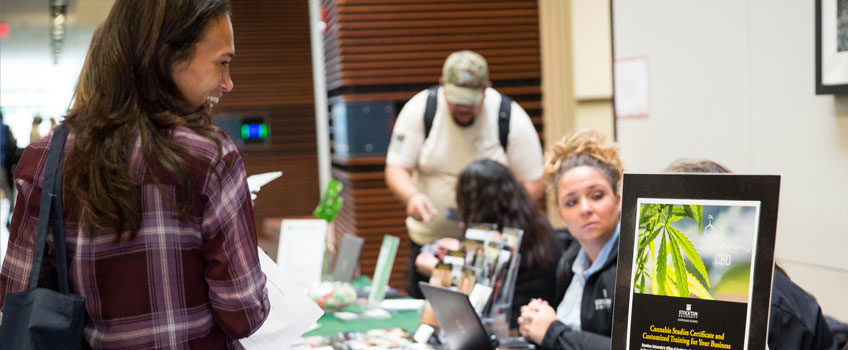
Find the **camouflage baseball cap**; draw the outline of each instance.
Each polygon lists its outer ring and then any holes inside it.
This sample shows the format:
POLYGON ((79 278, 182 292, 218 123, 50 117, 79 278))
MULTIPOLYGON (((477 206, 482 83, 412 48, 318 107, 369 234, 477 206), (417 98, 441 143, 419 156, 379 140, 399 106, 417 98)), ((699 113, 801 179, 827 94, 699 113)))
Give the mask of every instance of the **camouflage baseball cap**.
POLYGON ((483 94, 488 82, 488 67, 485 59, 480 55, 474 52, 467 50, 464 50, 455 52, 448 56, 443 67, 442 80, 445 90, 445 95, 448 101, 453 104, 468 105, 476 105, 481 101, 483 94))

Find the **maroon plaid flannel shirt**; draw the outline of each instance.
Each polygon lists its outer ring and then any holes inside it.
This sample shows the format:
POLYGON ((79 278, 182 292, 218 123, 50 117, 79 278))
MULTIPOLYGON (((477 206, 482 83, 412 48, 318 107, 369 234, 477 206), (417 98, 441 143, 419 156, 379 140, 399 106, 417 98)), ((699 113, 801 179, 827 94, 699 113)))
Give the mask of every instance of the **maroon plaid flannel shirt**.
MULTIPOLYGON (((131 148, 130 170, 142 194, 142 224, 137 236, 132 241, 115 243, 114 233, 97 230, 70 217, 69 208, 74 201, 68 190, 63 193, 64 211, 70 285, 71 292, 85 297, 87 316, 83 337, 90 347, 111 349, 242 348, 236 339, 248 336, 262 324, 270 309, 264 275, 259 266, 253 211, 242 161, 233 142, 222 137, 224 155, 217 170, 221 176, 218 182, 209 167, 188 157, 187 163, 194 180, 196 198, 189 217, 181 222, 175 218, 176 211, 170 204, 182 196, 182 191, 157 164, 152 167, 162 186, 158 190, 140 155, 140 141, 131 148), (227 163, 234 165, 223 174, 227 163)), ((16 169, 17 200, 12 219, 8 251, 0 275, 0 308, 6 294, 25 290, 30 276, 46 160, 51 137, 44 137, 27 148, 16 169)), ((186 128, 177 128, 171 138, 194 154, 212 161, 218 152, 214 143, 186 128)), ((55 266, 52 248, 52 236, 48 236, 47 259, 55 266)), ((66 154, 73 142, 72 134, 66 145, 66 154)))

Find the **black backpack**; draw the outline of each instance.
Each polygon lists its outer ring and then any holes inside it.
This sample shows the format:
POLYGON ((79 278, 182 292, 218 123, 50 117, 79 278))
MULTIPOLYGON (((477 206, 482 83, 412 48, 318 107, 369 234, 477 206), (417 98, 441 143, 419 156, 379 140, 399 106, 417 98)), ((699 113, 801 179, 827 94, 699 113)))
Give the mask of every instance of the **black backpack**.
MULTIPOLYGON (((500 105, 498 117, 499 135, 500 142, 505 152, 506 152, 509 132, 509 122, 511 114, 511 109, 512 99, 505 95, 501 94, 502 99, 500 105)), ((425 135, 425 141, 429 134, 430 130, 431 130, 437 107, 437 93, 440 85, 436 85, 428 88, 428 95, 424 117, 425 135)))

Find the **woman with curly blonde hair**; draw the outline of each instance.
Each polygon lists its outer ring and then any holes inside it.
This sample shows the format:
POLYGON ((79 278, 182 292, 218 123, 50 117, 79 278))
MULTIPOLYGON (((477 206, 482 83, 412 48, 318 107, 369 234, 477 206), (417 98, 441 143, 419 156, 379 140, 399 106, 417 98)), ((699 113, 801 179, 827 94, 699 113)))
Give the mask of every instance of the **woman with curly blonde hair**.
POLYGON ((519 319, 519 330, 524 337, 537 344, 543 349, 566 349, 609 348, 617 257, 621 196, 618 189, 623 171, 616 145, 606 142, 601 134, 588 130, 582 130, 565 137, 554 145, 546 160, 546 177, 553 188, 557 200, 558 212, 574 239, 566 246, 557 268, 557 297, 556 308, 542 300, 536 299, 522 307, 519 319))

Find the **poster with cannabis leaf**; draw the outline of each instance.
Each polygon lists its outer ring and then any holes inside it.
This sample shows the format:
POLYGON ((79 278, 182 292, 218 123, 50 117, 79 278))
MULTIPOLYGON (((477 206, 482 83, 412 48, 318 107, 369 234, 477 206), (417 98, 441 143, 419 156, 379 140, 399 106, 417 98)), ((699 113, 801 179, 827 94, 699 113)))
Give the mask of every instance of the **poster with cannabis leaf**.
POLYGON ((759 349, 765 347, 772 273, 780 177, 771 175, 693 174, 628 174, 624 175, 622 193, 622 211, 612 333, 612 349, 759 349))
POLYGON ((754 244, 760 202, 748 201, 688 201, 661 199, 639 199, 638 245, 634 247, 635 264, 636 268, 633 288, 635 293, 741 302, 747 302, 752 273, 751 255, 754 244))

